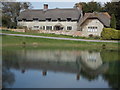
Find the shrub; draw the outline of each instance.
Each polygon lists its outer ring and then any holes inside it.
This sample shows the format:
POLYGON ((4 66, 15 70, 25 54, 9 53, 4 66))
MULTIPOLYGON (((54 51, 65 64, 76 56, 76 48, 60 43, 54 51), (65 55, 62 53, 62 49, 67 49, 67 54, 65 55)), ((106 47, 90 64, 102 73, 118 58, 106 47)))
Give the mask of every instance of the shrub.
POLYGON ((17 29, 24 29, 24 27, 22 26, 17 26, 17 29))
POLYGON ((89 37, 93 37, 93 34, 89 34, 89 37))
POLYGON ((107 40, 119 40, 120 38, 120 31, 118 30, 112 29, 114 28, 104 28, 101 34, 102 39, 107 40))
POLYGON ((100 36, 94 36, 94 39, 100 39, 100 36))

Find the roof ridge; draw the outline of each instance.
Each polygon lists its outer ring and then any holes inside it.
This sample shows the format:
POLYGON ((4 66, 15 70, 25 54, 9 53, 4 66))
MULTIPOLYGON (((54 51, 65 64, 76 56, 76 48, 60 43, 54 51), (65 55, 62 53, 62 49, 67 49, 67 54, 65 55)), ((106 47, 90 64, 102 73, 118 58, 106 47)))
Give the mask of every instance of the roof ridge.
MULTIPOLYGON (((60 10, 75 10, 77 8, 55 8, 53 9, 48 9, 48 11, 51 10, 57 10, 55 9, 60 10)), ((23 10, 26 11, 43 11, 45 9, 26 9, 28 10, 23 10)))

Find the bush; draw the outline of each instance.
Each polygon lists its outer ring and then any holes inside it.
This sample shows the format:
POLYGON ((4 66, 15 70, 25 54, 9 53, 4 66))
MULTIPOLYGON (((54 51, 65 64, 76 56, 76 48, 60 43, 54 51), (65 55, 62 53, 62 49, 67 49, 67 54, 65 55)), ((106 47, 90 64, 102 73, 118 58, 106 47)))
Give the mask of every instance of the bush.
POLYGON ((94 36, 94 39, 100 39, 100 36, 94 36))
POLYGON ((89 34, 89 37, 93 37, 93 34, 89 34))
POLYGON ((107 40, 119 40, 120 38, 120 30, 116 30, 112 28, 104 28, 101 34, 102 39, 107 40))
POLYGON ((17 26, 17 29, 24 29, 24 27, 22 26, 17 26))

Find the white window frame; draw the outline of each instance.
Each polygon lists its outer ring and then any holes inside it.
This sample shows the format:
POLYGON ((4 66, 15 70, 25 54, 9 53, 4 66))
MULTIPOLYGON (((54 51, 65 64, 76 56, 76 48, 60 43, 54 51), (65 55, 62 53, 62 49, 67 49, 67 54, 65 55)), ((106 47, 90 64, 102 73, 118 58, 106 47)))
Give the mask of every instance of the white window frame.
POLYGON ((52 30, 53 29, 52 26, 48 26, 50 25, 46 26, 46 30, 52 30), (47 27, 51 27, 51 29, 47 29, 47 27))
POLYGON ((68 27, 71 27, 71 31, 73 28, 72 26, 68 26, 67 25, 66 30, 68 30, 68 27))
POLYGON ((34 25, 33 28, 35 30, 40 29, 40 26, 34 25), (35 26, 36 26, 36 27, 35 28, 35 26), (39 28, 36 28, 37 27, 39 28))
POLYGON ((42 26, 42 29, 45 30, 46 30, 46 26, 42 26))
POLYGON ((91 32, 97 32, 98 31, 98 27, 96 26, 88 26, 87 28, 88 30, 86 31, 91 32))

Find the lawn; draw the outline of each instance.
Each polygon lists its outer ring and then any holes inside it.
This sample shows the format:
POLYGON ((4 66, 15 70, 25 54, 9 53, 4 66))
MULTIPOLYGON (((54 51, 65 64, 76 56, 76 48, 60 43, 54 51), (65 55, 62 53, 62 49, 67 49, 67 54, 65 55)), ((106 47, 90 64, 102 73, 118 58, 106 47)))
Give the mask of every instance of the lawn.
POLYGON ((115 48, 113 49, 118 49, 118 43, 113 43, 97 42, 89 42, 79 41, 75 41, 59 40, 50 39, 42 38, 28 37, 12 36, 3 35, 1 36, 2 38, 2 46, 20 46, 18 45, 27 46, 35 46, 48 47, 53 48, 57 47, 62 48, 77 48, 75 49, 82 48, 91 48, 96 49, 100 48, 98 49, 103 48, 110 49, 115 48))

